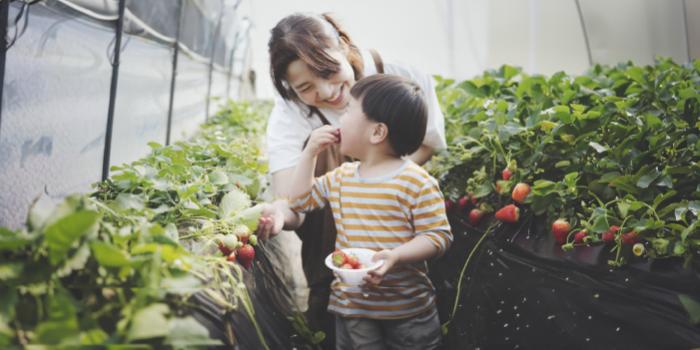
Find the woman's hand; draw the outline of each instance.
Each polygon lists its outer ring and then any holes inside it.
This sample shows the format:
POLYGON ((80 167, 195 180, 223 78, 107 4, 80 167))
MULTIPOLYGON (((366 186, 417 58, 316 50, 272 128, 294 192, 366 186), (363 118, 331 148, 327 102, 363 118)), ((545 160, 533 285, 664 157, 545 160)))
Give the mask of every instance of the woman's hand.
POLYGON ((375 254, 372 259, 373 262, 379 260, 384 260, 384 262, 381 266, 374 270, 369 271, 367 276, 364 277, 365 283, 371 285, 376 285, 380 284, 384 277, 386 273, 392 269, 395 264, 399 261, 399 253, 393 250, 387 250, 385 249, 375 254))
POLYGON ((303 152, 307 152, 311 156, 316 156, 331 145, 340 142, 340 133, 338 128, 329 125, 325 125, 312 131, 306 146, 303 152))
POLYGON ((285 222, 285 217, 284 213, 281 209, 270 203, 265 203, 263 207, 261 215, 259 219, 258 226, 255 233, 259 238, 264 240, 277 234, 282 231, 283 226, 285 222))

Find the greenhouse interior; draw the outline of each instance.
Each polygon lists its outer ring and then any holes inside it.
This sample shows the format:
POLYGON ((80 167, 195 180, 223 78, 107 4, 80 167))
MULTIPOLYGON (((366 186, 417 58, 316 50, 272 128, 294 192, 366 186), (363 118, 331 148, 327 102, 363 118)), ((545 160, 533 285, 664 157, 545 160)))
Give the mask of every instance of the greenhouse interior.
POLYGON ((700 0, 383 0, 148 0, 0 0, 0 349, 700 349, 700 0))

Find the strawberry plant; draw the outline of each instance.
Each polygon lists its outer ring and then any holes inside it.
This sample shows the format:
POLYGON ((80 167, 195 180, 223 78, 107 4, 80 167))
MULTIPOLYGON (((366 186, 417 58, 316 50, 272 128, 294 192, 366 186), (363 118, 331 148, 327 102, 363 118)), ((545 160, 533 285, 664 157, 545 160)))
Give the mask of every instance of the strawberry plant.
POLYGON ((433 158, 429 166, 431 173, 439 180, 448 200, 455 200, 468 193, 494 207, 503 207, 516 201, 523 214, 533 215, 547 227, 560 218, 569 222, 571 227, 565 235, 555 233, 557 242, 565 249, 595 244, 614 243, 610 265, 622 265, 635 243, 642 243, 646 249, 634 251, 647 258, 682 257, 688 265, 700 247, 700 118, 700 60, 683 66, 666 59, 659 59, 654 66, 636 66, 629 62, 610 67, 595 65, 586 75, 570 76, 561 72, 549 77, 525 74, 518 68, 504 66, 462 83, 438 77, 438 94, 446 119, 447 151, 433 158), (511 187, 523 182, 518 188, 509 199, 511 187))
POLYGON ((189 296, 203 292, 223 310, 238 310, 248 315, 263 347, 267 347, 243 279, 241 264, 248 268, 254 263, 256 238, 251 232, 255 229, 260 212, 253 204, 265 187, 266 164, 261 159, 261 138, 269 105, 255 107, 245 104, 232 104, 205 125, 193 139, 168 146, 151 144, 152 154, 130 164, 113 167, 111 178, 96 185, 96 191, 89 196, 79 195, 71 196, 54 208, 32 207, 25 230, 16 231, 0 228, 0 347, 24 345, 74 346, 140 344, 139 348, 164 347, 184 348, 223 345, 219 340, 210 339, 208 330, 187 313, 189 296))

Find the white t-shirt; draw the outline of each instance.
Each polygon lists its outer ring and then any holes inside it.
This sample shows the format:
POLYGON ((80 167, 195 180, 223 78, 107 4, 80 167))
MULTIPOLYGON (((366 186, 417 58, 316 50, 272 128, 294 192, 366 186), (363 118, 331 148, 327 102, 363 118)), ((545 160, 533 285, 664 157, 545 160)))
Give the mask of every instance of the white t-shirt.
MULTIPOLYGON (((304 142, 313 130, 324 125, 317 115, 308 116, 308 111, 293 102, 284 100, 276 93, 275 104, 268 120, 267 133, 267 145, 269 161, 269 172, 273 173, 296 166, 300 158, 304 142)), ((425 93, 428 106, 428 120, 425 138, 422 143, 436 150, 446 148, 444 128, 444 118, 439 105, 435 91, 432 77, 417 70, 407 65, 393 62, 384 62, 384 72, 409 78, 418 83, 425 93)), ((364 63, 364 76, 369 76, 377 73, 371 54, 367 52, 362 52, 364 63)), ((342 110, 324 109, 319 109, 333 126, 338 126, 342 110)))

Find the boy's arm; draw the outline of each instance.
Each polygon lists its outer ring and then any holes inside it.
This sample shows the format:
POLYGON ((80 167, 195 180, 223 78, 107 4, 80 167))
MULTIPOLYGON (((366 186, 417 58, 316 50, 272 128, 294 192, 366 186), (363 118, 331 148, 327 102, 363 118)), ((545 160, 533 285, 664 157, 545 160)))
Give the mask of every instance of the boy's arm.
POLYGON ((318 154, 333 144, 339 142, 338 129, 327 125, 316 129, 312 132, 306 146, 301 155, 299 162, 295 168, 291 188, 288 192, 291 200, 297 199, 306 195, 312 190, 314 182, 314 172, 318 154))
POLYGON ((262 239, 278 234, 283 228, 290 229, 297 229, 304 220, 304 215, 300 213, 323 207, 325 203, 324 201, 330 187, 328 175, 321 177, 318 181, 314 177, 314 173, 318 154, 334 143, 339 142, 339 131, 331 126, 324 126, 313 131, 310 137, 298 163, 293 172, 292 180, 287 191, 290 199, 281 199, 264 206, 256 232, 262 239))
POLYGON ((435 180, 431 179, 421 190, 415 206, 411 209, 411 213, 416 236, 411 240, 393 249, 380 251, 373 257, 373 261, 382 259, 386 261, 378 270, 370 271, 365 281, 371 284, 379 284, 385 275, 389 271, 397 264, 413 263, 427 260, 435 256, 443 254, 451 244, 453 239, 447 219, 444 203, 444 199, 435 180))

